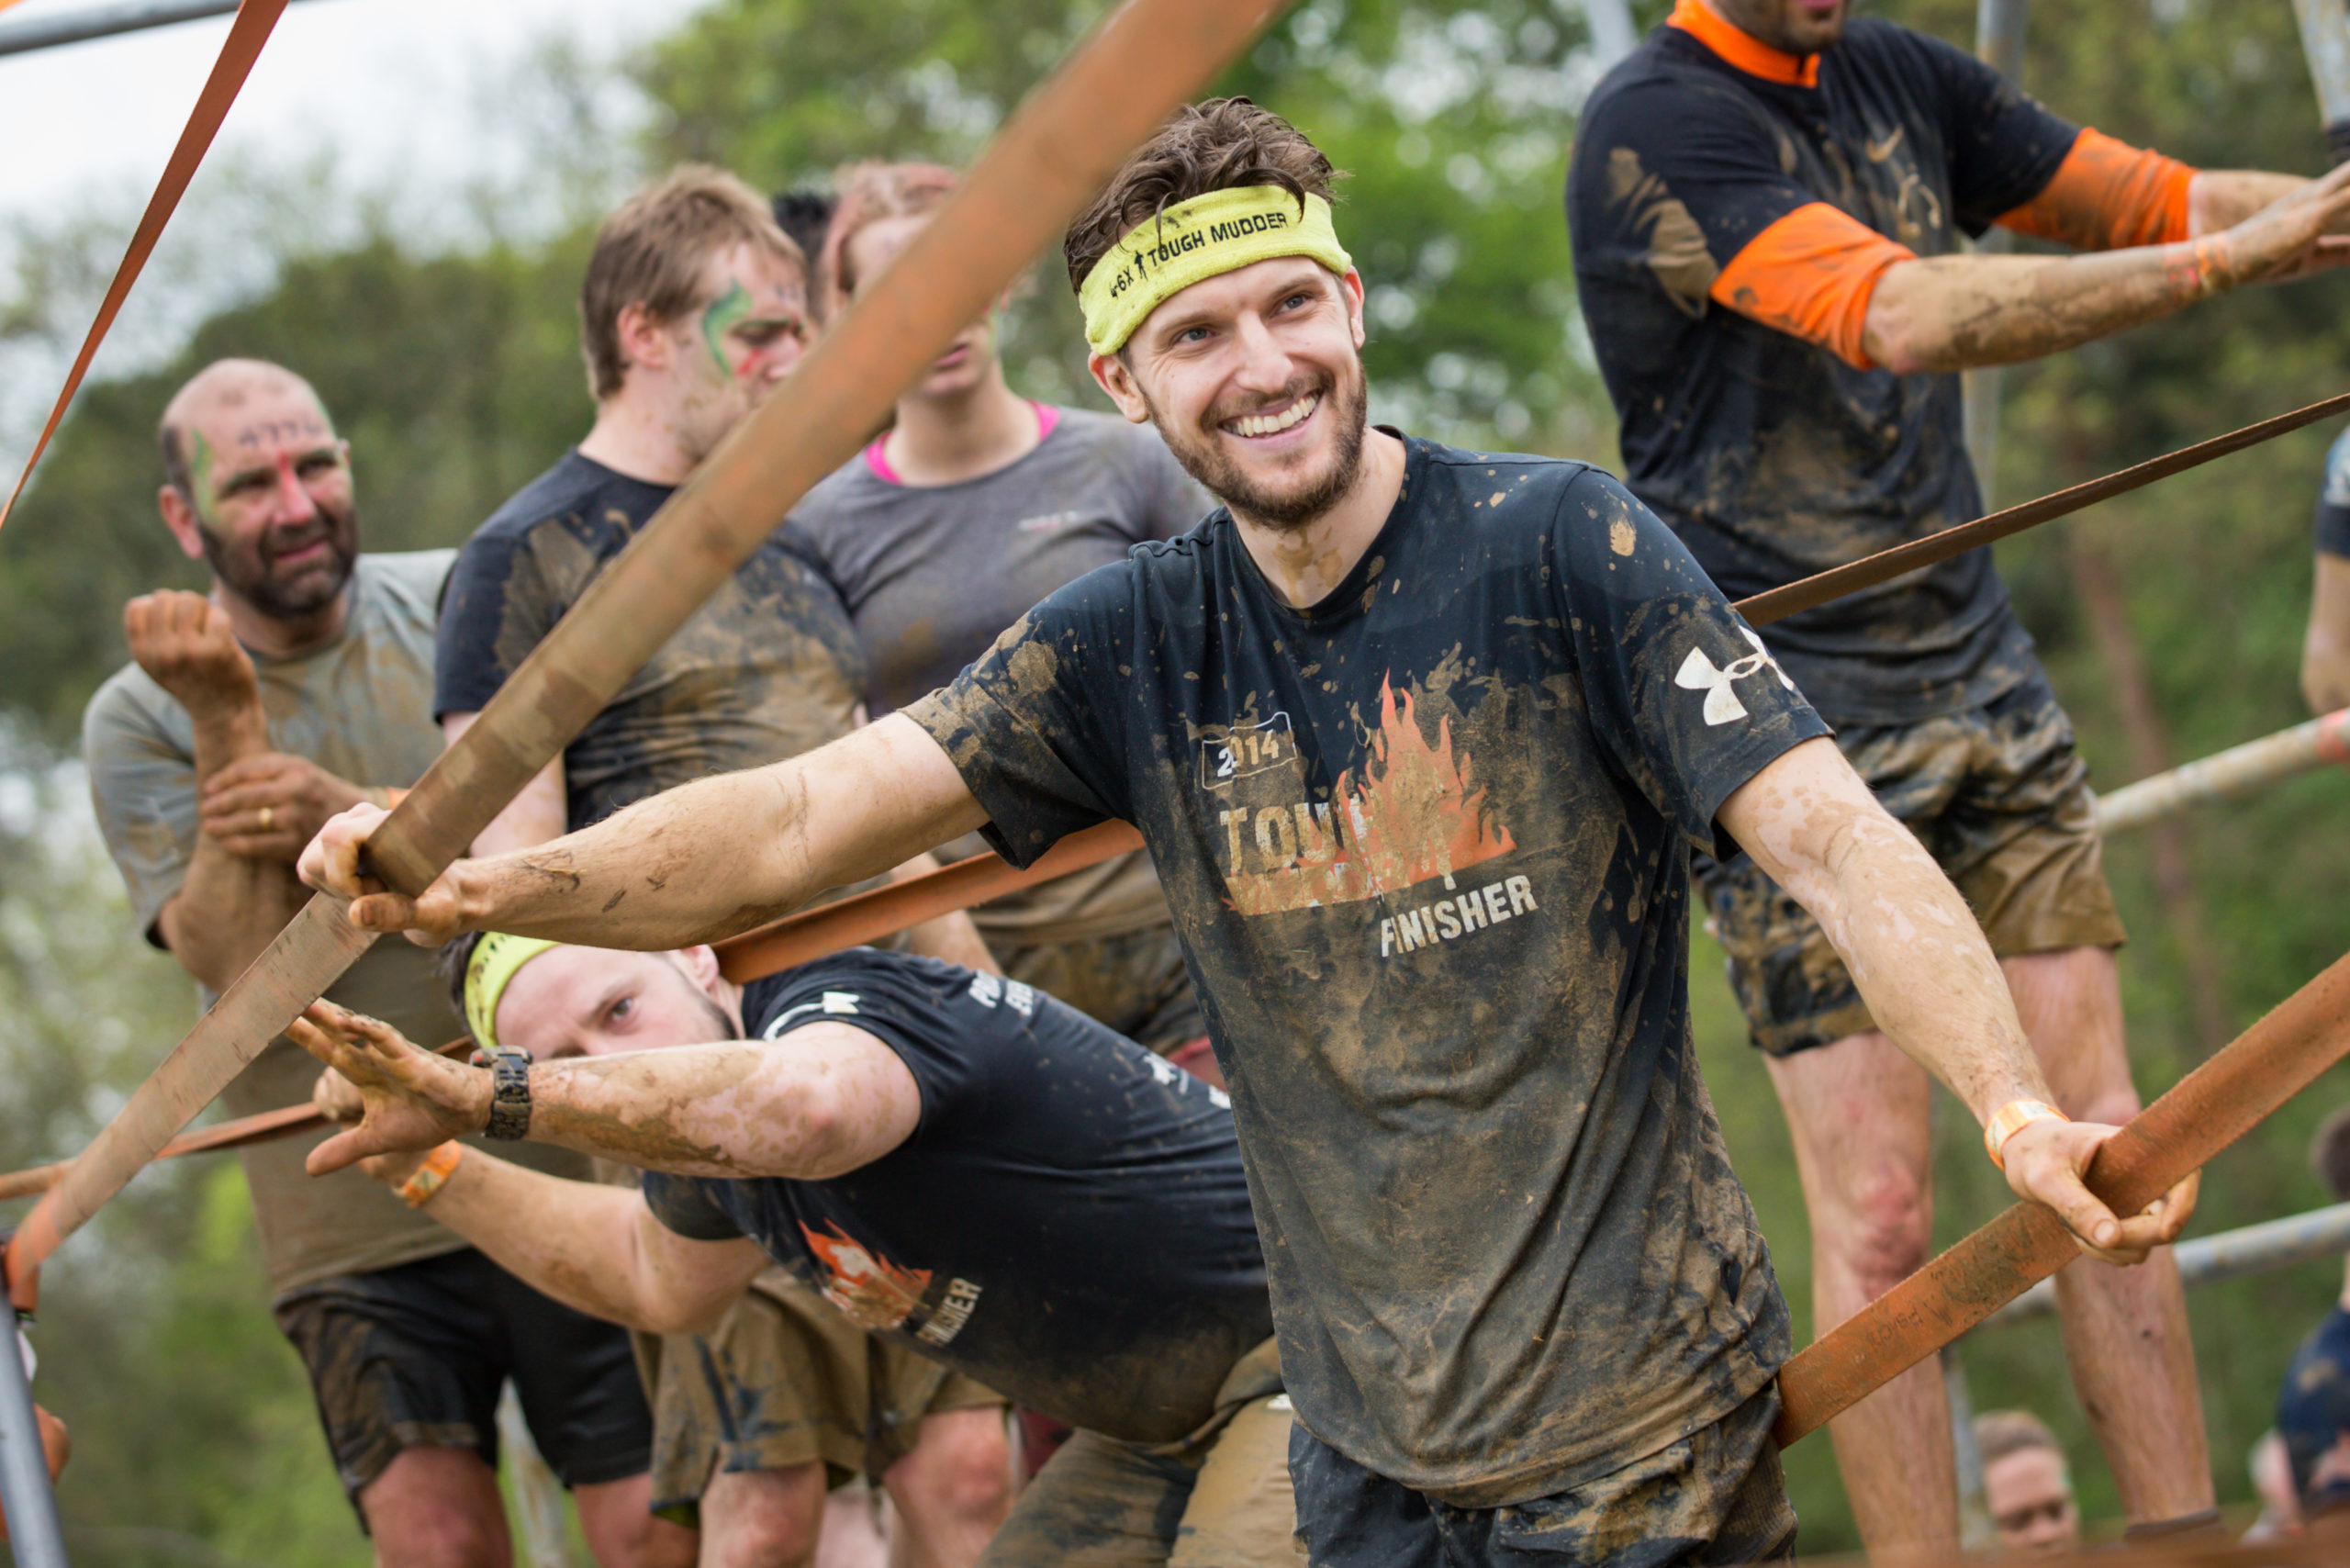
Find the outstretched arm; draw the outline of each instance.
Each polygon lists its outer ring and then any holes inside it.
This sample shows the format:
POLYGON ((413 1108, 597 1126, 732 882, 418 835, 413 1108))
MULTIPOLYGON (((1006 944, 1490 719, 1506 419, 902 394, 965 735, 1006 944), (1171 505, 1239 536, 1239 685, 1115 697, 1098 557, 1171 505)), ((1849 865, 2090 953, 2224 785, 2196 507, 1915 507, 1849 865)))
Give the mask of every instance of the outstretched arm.
MULTIPOLYGON (((1830 740, 1814 738, 1783 754, 1729 797, 1718 818, 1759 865, 1819 921, 1884 1033, 1953 1092, 1983 1125, 2014 1101, 2054 1101, 2018 1019, 1999 963, 1959 893, 1912 834, 1884 810, 1830 740)), ((2174 1239, 2194 1210, 2196 1179, 2191 1177, 2142 1215, 2120 1220, 2081 1181, 2092 1156, 2115 1127, 2051 1119, 2031 1122, 2008 1138, 2004 1152, 2007 1178, 2017 1194, 2053 1208, 2087 1249, 2110 1261, 2139 1262, 2150 1248, 2174 1239)))
MULTIPOLYGON (((724 1178, 787 1177, 819 1181, 857 1169, 894 1148, 912 1133, 921 1114, 920 1092, 902 1060, 876 1036, 834 1019, 816 1017, 774 1042, 735 1041, 539 1063, 531 1069, 529 1139, 675 1174, 724 1178)), ((359 1126, 320 1144, 308 1158, 312 1174, 325 1174, 371 1155, 426 1150, 449 1138, 481 1133, 490 1122, 490 1071, 417 1048, 388 1024, 321 1002, 289 1027, 288 1036, 331 1070, 317 1091, 321 1106, 339 1120, 359 1119, 359 1126)))
POLYGON ((2350 164, 2311 182, 2250 173, 2199 173, 2189 191, 2190 238, 2070 257, 1957 255, 1896 261, 1878 275, 1867 308, 1861 342, 1869 360, 1900 374, 1941 372, 2024 361, 2074 347, 2170 314, 2195 300, 2247 284, 2284 279, 2349 262, 2350 164))
POLYGON ((939 745, 910 720, 893 715, 812 752, 779 764, 698 781, 639 802, 595 826, 531 849, 455 863, 417 900, 390 892, 360 870, 365 840, 386 814, 372 807, 357 807, 330 822, 301 857, 303 880, 352 902, 353 924, 377 931, 408 930, 415 940, 436 945, 463 931, 493 929, 610 947, 662 951, 737 934, 789 913, 819 891, 887 871, 911 855, 980 826, 986 816, 939 745))
MULTIPOLYGON (((590 1316, 652 1333, 705 1331, 771 1260, 747 1238, 716 1242, 691 1240, 662 1226, 636 1191, 557 1178, 520 1168, 468 1146, 426 1211, 526 1283, 590 1316)), ((383 1155, 366 1161, 368 1172, 396 1188, 418 1169, 420 1155, 383 1155)))

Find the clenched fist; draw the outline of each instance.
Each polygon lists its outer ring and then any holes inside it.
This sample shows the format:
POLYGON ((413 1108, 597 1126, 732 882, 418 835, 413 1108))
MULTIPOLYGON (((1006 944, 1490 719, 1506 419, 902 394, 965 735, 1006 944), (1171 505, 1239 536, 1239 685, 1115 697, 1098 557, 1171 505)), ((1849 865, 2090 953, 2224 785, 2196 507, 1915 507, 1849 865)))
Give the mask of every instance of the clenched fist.
POLYGON ((133 660, 199 722, 258 701, 258 680, 252 662, 236 640, 227 612, 202 595, 180 590, 162 590, 129 600, 124 614, 125 632, 133 660))

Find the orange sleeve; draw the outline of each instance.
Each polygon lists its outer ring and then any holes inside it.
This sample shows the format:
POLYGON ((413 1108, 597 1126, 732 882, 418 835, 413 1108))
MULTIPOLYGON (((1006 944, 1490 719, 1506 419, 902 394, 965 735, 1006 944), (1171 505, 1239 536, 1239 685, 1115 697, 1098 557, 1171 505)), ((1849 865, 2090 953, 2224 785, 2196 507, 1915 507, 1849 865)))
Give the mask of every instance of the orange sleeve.
POLYGON ((2036 197, 1998 218, 1999 226, 2084 251, 2117 249, 2188 239, 2188 188, 2197 171, 2191 166, 2153 151, 2138 150, 2092 129, 2084 129, 2045 188, 2036 197))
POLYGON ((1863 351, 1863 327, 1870 300, 1882 272, 1898 262, 1916 259, 1914 252, 1825 202, 1812 202, 1789 212, 1755 235, 1718 274, 1708 293, 1713 301, 1761 323, 1826 349, 1859 369, 1874 368, 1863 351))

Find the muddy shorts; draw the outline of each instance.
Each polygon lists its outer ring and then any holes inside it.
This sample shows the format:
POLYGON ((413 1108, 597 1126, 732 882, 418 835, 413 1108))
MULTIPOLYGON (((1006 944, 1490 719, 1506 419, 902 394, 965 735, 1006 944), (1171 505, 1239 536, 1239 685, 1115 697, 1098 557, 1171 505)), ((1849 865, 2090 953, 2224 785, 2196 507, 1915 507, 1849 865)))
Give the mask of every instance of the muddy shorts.
POLYGON ((979 1560, 979 1568, 1296 1568, 1304 1559, 1293 1539, 1294 1511, 1287 1467, 1292 1418, 1273 1341, 1268 1340, 1235 1364, 1217 1395, 1215 1413, 1197 1430, 1173 1444, 1143 1446, 1081 1430, 1065 1443, 1025 1490, 979 1560))
POLYGON ((1617 1471, 1564 1492, 1495 1509, 1460 1509, 1379 1476, 1319 1441, 1300 1424, 1292 1432, 1290 1461, 1302 1537, 1310 1568, 1654 1568, 1792 1560, 1796 1523, 1770 1431, 1780 1408, 1773 1384, 1714 1424, 1617 1471))
POLYGON ((877 1482, 918 1442, 923 1416, 1003 1404, 1003 1398, 966 1377, 865 1331, 780 1270, 769 1270, 707 1336, 636 1336, 638 1355, 654 1398, 653 1510, 692 1528, 699 1497, 714 1473, 785 1470, 822 1461, 834 1486, 861 1476, 877 1482))
POLYGON ((995 951, 1006 975, 1055 997, 1163 1057, 1208 1034, 1172 925, 1158 924, 1135 932, 1103 937, 1023 946, 1000 945, 995 951))
POLYGON ((323 1427, 346 1493, 353 1501, 408 1447, 470 1448, 494 1467, 498 1462, 496 1411, 503 1383, 512 1381, 532 1438, 554 1472, 568 1486, 610 1483, 645 1472, 652 1445, 652 1421, 625 1332, 544 1296, 470 1249, 386 1269, 329 1279, 288 1294, 274 1305, 274 1316, 309 1372, 323 1427))
MULTIPOLYGON (((2102 870, 2094 801, 2069 722, 2042 676, 2037 675, 1985 706, 1904 726, 1852 727, 1839 735, 1838 745, 1888 811, 1913 832, 1964 896, 1998 956, 2119 944, 2126 936, 2102 870)), ((1700 857, 1695 870, 1708 909, 1708 927, 1729 954, 1729 979, 1754 1044, 1769 1055, 1785 1056, 1874 1028, 1869 1012, 1818 924, 1746 855, 1723 864, 1700 857)))

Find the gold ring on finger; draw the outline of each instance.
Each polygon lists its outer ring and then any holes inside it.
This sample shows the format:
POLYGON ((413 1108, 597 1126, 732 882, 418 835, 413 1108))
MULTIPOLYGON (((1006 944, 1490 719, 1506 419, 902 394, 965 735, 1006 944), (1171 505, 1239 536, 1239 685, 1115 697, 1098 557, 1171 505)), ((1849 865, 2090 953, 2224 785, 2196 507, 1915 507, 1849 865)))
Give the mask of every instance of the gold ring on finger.
POLYGON ((259 809, 259 825, 262 832, 266 833, 272 831, 274 823, 274 811, 271 806, 265 805, 259 809))

